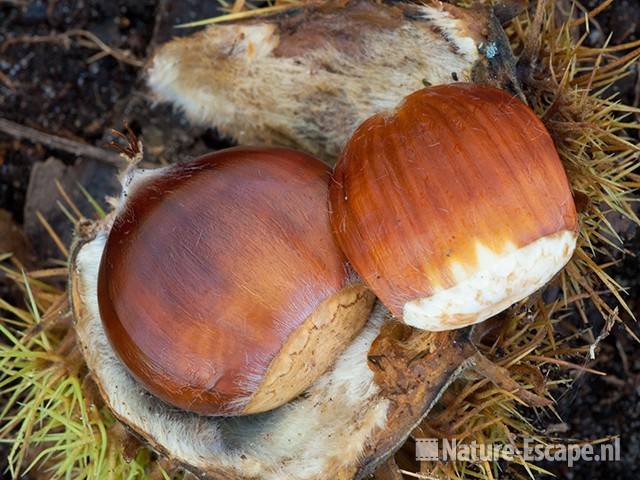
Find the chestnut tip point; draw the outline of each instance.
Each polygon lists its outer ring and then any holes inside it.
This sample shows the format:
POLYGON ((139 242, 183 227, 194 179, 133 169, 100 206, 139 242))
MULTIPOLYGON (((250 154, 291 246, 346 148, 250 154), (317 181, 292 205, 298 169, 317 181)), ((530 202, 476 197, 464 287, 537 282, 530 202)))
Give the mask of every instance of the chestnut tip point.
POLYGON ((531 109, 511 94, 492 87, 459 83, 425 88, 406 97, 394 110, 375 115, 360 125, 345 147, 334 172, 336 180, 330 184, 331 220, 337 241, 358 274, 397 318, 414 327, 435 331, 454 329, 482 321, 509 307, 544 286, 571 258, 577 239, 577 216, 567 177, 552 140, 544 125, 531 109))

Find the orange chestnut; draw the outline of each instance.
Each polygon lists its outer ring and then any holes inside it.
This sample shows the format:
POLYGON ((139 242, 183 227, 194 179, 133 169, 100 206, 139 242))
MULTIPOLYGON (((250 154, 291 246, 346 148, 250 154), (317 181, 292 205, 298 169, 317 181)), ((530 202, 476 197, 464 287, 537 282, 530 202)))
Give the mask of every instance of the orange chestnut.
POLYGON ((236 148, 207 155, 196 160, 133 177, 108 236, 99 271, 98 292, 100 316, 113 349, 137 380, 156 396, 179 408, 205 414, 248 414, 272 409, 296 396, 322 374, 364 324, 374 299, 362 284, 349 285, 346 260, 333 241, 327 207, 329 171, 323 163, 307 155, 284 148, 236 148))
POLYGON ((374 115, 360 126, 349 141, 336 167, 330 193, 333 229, 340 246, 357 272, 396 317, 413 326, 433 331, 457 328, 484 320, 527 296, 547 283, 570 259, 576 244, 577 217, 567 178, 551 137, 540 120, 531 109, 508 93, 491 87, 467 84, 453 84, 423 89, 406 97, 395 110, 374 115))

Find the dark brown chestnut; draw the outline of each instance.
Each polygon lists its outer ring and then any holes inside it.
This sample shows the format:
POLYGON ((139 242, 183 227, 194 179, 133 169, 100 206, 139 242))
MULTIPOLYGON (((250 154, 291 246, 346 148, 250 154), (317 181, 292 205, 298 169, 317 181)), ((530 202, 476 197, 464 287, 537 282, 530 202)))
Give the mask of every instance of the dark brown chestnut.
POLYGON ((273 409, 299 394, 332 364, 336 357, 363 326, 375 298, 362 284, 351 284, 345 258, 334 243, 327 208, 329 170, 323 163, 305 154, 284 148, 234 148, 140 175, 134 175, 108 236, 99 271, 98 294, 100 314, 110 343, 127 368, 150 392, 179 408, 204 414, 247 414, 273 409))

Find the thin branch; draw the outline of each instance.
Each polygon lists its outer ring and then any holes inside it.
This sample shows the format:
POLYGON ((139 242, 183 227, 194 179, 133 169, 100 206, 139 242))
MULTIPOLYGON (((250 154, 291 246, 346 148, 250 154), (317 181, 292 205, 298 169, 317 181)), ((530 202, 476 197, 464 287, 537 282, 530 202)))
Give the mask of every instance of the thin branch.
POLYGON ((122 166, 124 161, 117 153, 93 146, 40 131, 11 121, 6 119, 0 118, 0 132, 19 139, 25 139, 31 142, 41 144, 54 150, 59 150, 79 156, 86 156, 107 163, 118 166, 122 166))
POLYGON ((10 90, 15 91, 16 89, 16 85, 9 77, 9 76, 0 71, 0 82, 4 83, 10 90))
POLYGON ((7 38, 4 43, 0 46, 0 52, 4 52, 9 47, 16 44, 59 43, 66 49, 70 49, 74 37, 78 46, 91 49, 100 50, 100 52, 87 60, 89 64, 105 56, 110 56, 123 63, 139 68, 144 67, 144 60, 137 58, 129 51, 116 48, 109 46, 96 35, 90 31, 79 29, 75 29, 60 33, 53 33, 48 35, 36 36, 26 35, 7 38))

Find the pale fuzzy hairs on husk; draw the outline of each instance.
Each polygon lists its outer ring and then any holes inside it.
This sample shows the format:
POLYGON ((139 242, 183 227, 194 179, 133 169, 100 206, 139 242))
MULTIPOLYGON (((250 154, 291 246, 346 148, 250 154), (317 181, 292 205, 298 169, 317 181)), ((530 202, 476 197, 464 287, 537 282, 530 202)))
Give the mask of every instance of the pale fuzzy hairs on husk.
POLYGON ((207 417, 181 411, 169 406, 148 393, 131 377, 110 346, 99 316, 96 278, 106 234, 102 231, 91 241, 82 246, 77 255, 76 268, 77 282, 74 290, 82 299, 85 310, 77 321, 76 329, 84 355, 105 400, 115 415, 133 430, 143 434, 154 447, 197 472, 217 476, 234 475, 238 478, 291 479, 325 478, 327 473, 356 465, 369 436, 385 424, 389 401, 379 395, 379 389, 373 381, 373 374, 367 364, 367 351, 376 337, 387 313, 381 305, 376 306, 368 324, 337 361, 333 369, 322 377, 300 398, 276 410, 263 414, 237 418, 207 417), (333 408, 317 408, 316 404, 325 402, 330 397, 333 408))
POLYGON ((158 50, 148 72, 148 82, 159 100, 173 102, 194 122, 211 126, 245 144, 265 143, 294 146, 326 159, 334 159, 352 132, 363 120, 380 111, 393 108, 408 94, 426 85, 476 80, 497 83, 502 66, 512 62, 511 52, 496 19, 480 11, 471 12, 433 0, 424 5, 400 4, 393 7, 361 0, 353 0, 343 8, 293 13, 287 16, 223 25, 215 25, 188 37, 175 39, 158 50), (492 52, 489 61, 484 50, 492 52))

